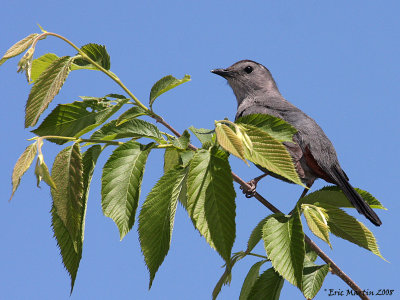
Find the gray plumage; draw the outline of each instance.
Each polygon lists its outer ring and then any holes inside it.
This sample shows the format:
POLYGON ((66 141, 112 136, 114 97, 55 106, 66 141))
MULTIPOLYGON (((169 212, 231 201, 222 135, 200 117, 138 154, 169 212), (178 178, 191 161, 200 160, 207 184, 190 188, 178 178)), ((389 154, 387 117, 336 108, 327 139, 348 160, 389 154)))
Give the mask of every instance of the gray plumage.
MULTIPOLYGON (((269 70, 262 65, 250 60, 242 60, 225 69, 217 69, 212 72, 226 78, 236 97, 238 106, 236 118, 252 114, 268 114, 282 119, 289 123, 299 131, 293 137, 294 143, 284 143, 288 151, 291 155, 297 171, 303 183, 310 187, 317 178, 321 178, 340 187, 349 200, 359 213, 365 215, 374 225, 381 226, 381 221, 377 215, 354 189, 350 184, 347 176, 340 166, 336 152, 331 142, 316 122, 299 109, 285 99, 281 95, 269 70)), ((261 168, 265 172, 279 179, 283 178, 266 170, 261 168)))

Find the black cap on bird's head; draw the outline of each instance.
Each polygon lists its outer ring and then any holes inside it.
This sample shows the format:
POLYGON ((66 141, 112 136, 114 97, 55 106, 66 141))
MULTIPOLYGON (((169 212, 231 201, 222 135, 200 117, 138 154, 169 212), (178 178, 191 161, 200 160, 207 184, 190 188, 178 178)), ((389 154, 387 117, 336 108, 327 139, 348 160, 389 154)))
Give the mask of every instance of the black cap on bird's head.
POLYGON ((273 92, 279 92, 276 84, 270 72, 267 68, 260 64, 251 60, 242 60, 225 69, 215 69, 210 71, 213 73, 221 76, 226 79, 236 95, 238 102, 240 102, 249 95, 253 95, 258 93, 273 92))

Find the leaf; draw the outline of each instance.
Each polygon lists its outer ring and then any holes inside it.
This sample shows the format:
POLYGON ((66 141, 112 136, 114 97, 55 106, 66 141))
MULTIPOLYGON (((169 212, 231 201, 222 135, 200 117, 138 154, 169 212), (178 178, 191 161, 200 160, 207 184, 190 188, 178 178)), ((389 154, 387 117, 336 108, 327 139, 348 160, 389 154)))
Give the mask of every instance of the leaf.
POLYGON ((116 125, 119 126, 125 122, 143 115, 147 115, 147 112, 142 108, 138 106, 133 106, 135 107, 132 107, 119 116, 117 120, 116 125))
POLYGON ((304 187, 295 169, 290 155, 284 145, 270 136, 270 135, 258 128, 247 124, 240 125, 245 129, 253 145, 253 148, 251 152, 245 147, 245 157, 252 162, 268 170, 304 187))
POLYGON ((247 246, 246 252, 248 253, 252 251, 257 244, 259 243, 262 238, 263 227, 265 223, 272 215, 270 215, 261 220, 253 230, 250 236, 248 241, 247 246))
MULTIPOLYGON (((110 68, 110 57, 106 50, 105 46, 92 43, 85 45, 80 48, 89 58, 93 60, 104 68, 104 69, 109 70, 110 68)), ((74 64, 89 69, 97 69, 97 67, 93 65, 87 60, 78 54, 78 58, 74 58, 74 64)))
POLYGON ((39 152, 35 169, 35 173, 37 180, 37 187, 41 187, 39 185, 42 180, 48 184, 51 188, 56 189, 56 185, 53 180, 51 176, 48 168, 44 161, 43 155, 39 152))
POLYGON ((83 185, 82 164, 82 159, 79 144, 75 144, 72 146, 67 147, 57 154, 52 169, 52 177, 57 188, 56 189, 52 188, 51 191, 55 212, 66 228, 74 243, 74 247, 76 251, 76 243, 80 236, 80 230, 81 222, 83 185))
POLYGON ((30 47, 22 57, 18 63, 18 66, 17 73, 25 71, 26 77, 28 82, 32 81, 31 80, 31 72, 33 57, 35 49, 36 48, 30 47))
POLYGON ((190 144, 190 134, 186 129, 179 138, 176 138, 172 141, 172 145, 177 148, 182 150, 186 150, 187 149, 189 144, 190 144))
POLYGON ((233 155, 241 159, 247 164, 248 164, 245 158, 245 153, 244 146, 241 140, 231 128, 225 124, 217 123, 216 126, 215 131, 217 140, 221 147, 233 155))
POLYGON ((19 41, 9 48, 0 60, 0 66, 7 60, 20 54, 29 48, 32 44, 35 39, 35 38, 39 36, 39 34, 35 33, 33 33, 23 39, 19 41))
POLYGON ((151 123, 138 119, 133 119, 124 123, 119 126, 116 125, 116 119, 106 124, 101 128, 92 134, 91 139, 107 140, 111 140, 125 138, 129 137, 136 138, 147 137, 159 142, 164 142, 163 136, 157 127, 151 123))
POLYGON ((300 288, 302 281, 304 259, 305 255, 304 234, 301 223, 299 210, 297 206, 290 218, 282 214, 274 214, 265 222, 263 229, 263 236, 264 244, 268 257, 271 261, 274 268, 278 273, 292 284, 300 288))
POLYGON ((213 136, 215 131, 213 130, 201 128, 196 128, 192 126, 188 128, 199 140, 203 145, 208 143, 212 143, 213 139, 213 136))
MULTIPOLYGON (((339 187, 335 186, 327 186, 319 190, 309 194, 302 198, 301 203, 310 204, 318 203, 331 205, 336 207, 340 207, 355 208, 349 201, 343 192, 339 187)), ((366 191, 362 190, 358 188, 354 188, 361 196, 370 206, 372 208, 384 209, 387 210, 376 198, 366 191)))
POLYGON ((185 151, 179 151, 180 156, 180 160, 183 166, 185 167, 190 164, 191 161, 193 157, 195 152, 191 150, 187 150, 185 151))
POLYGON ((67 77, 70 70, 72 59, 67 55, 56 60, 43 72, 41 74, 33 86, 29 95, 25 111, 25 128, 35 125, 43 112, 58 93, 67 77))
MULTIPOLYGON (((100 103, 93 104, 88 101, 78 101, 68 104, 60 104, 49 114, 38 128, 32 131, 39 136, 53 135, 54 136, 79 137, 105 122, 109 118, 123 106, 130 99, 124 99, 122 100, 118 100, 117 104, 104 106, 100 103)), ((54 139, 49 139, 49 140, 58 144, 63 144, 67 142, 66 140, 54 139)))
MULTIPOLYGON (((102 147, 99 145, 94 145, 86 150, 82 155, 83 177, 83 193, 82 197, 83 205, 83 211, 82 215, 83 217, 82 222, 82 227, 84 230, 84 221, 86 213, 87 201, 90 189, 90 185, 97 160, 99 156, 102 151, 102 147)), ((83 230, 82 232, 82 242, 83 240, 83 230)))
POLYGON ((239 300, 247 300, 252 289, 254 285, 254 284, 259 276, 259 272, 261 267, 266 261, 267 260, 263 260, 257 262, 252 266, 247 274, 242 286, 239 298, 239 300))
POLYGON ((82 198, 83 191, 82 160, 78 143, 62 150, 56 157, 52 169, 52 176, 58 189, 51 189, 53 203, 51 211, 52 217, 52 225, 55 237, 61 253, 64 265, 71 276, 71 293, 73 288, 82 252, 82 247, 83 237, 82 239, 83 210, 85 205, 82 198))
POLYGON ((32 163, 37 153, 37 144, 35 141, 34 143, 28 146, 21 155, 18 159, 14 167, 12 175, 12 193, 10 198, 9 200, 10 202, 12 198, 20 183, 22 177, 24 173, 28 170, 32 163))
POLYGON ((175 148, 170 147, 165 149, 164 158, 164 173, 165 173, 174 168, 180 165, 180 156, 178 150, 175 148))
POLYGON ((226 157, 221 157, 221 152, 217 152, 212 148, 212 152, 205 150, 198 150, 191 161, 187 184, 188 188, 187 210, 196 228, 205 238, 211 247, 215 248, 225 261, 229 261, 231 255, 231 251, 235 237, 235 194, 230 167, 226 157))
POLYGON ((182 168, 178 169, 172 169, 165 173, 151 190, 142 206, 139 216, 139 223, 138 230, 141 247, 147 267, 150 273, 150 280, 149 287, 150 289, 156 273, 166 256, 169 250, 174 223, 176 209, 178 198, 183 186, 183 181, 186 171, 182 168))
POLYGON ((276 272, 275 272, 273 268, 268 269, 261 275, 258 278, 255 282, 248 298, 248 300, 279 300, 281 290, 283 286, 284 281, 282 277, 276 272))
POLYGON ((56 236, 57 243, 60 249, 64 265, 68 271, 71 277, 71 294, 73 289, 82 254, 84 236, 85 220, 89 187, 97 159, 101 151, 101 147, 98 144, 88 149, 82 156, 83 184, 83 191, 81 199, 81 204, 80 212, 76 211, 77 222, 79 222, 79 226, 75 237, 71 236, 67 228, 60 217, 56 212, 54 204, 51 211, 52 215, 52 225, 55 238, 56 236))
POLYGON ((358 221, 353 217, 349 215, 345 212, 339 208, 325 204, 321 205, 325 210, 325 211, 328 216, 328 225, 332 233, 337 236, 353 243, 370 251, 383 259, 384 259, 380 252, 375 238, 372 232, 362 223, 358 221))
POLYGON ((318 255, 315 251, 311 249, 310 245, 306 243, 305 245, 305 249, 306 253, 305 256, 305 261, 315 262, 315 261, 318 257, 318 255))
POLYGON ((56 54, 51 53, 47 53, 36 59, 32 61, 31 76, 31 82, 35 82, 39 77, 53 62, 59 58, 56 54))
POLYGON ((178 79, 174 77, 171 75, 167 75, 155 83, 151 89, 149 100, 149 104, 150 108, 151 108, 156 98, 160 96, 162 94, 190 80, 190 76, 189 75, 185 75, 182 79, 178 79))
POLYGON ((281 119, 274 116, 262 114, 253 114, 238 118, 235 123, 241 124, 245 124, 253 126, 258 128, 266 132, 273 138, 277 140, 282 142, 286 141, 291 142, 293 141, 293 135, 298 132, 295 128, 285 121, 281 119))
POLYGON ((304 266, 302 286, 302 291, 306 299, 313 299, 319 291, 323 283, 325 278, 329 271, 329 265, 327 264, 321 265, 317 265, 312 262, 305 262, 304 266))
POLYGON ((318 237, 324 241, 332 248, 329 237, 329 227, 327 221, 327 217, 326 213, 324 209, 314 205, 303 204, 302 206, 304 215, 306 219, 308 225, 311 231, 318 237))
POLYGON ((116 224, 119 230, 121 240, 130 230, 134 223, 136 210, 138 205, 143 174, 148 155, 151 149, 154 144, 142 145, 132 140, 123 144, 114 150, 104 166, 102 177, 102 207, 104 215, 111 218, 116 224))

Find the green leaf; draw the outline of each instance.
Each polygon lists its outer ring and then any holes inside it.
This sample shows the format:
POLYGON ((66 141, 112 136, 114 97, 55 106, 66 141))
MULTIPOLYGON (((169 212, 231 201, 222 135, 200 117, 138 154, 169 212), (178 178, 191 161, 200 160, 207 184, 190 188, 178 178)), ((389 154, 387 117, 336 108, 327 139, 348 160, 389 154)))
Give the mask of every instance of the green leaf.
POLYGON ((282 214, 274 214, 265 222, 263 229, 263 236, 264 244, 268 257, 271 261, 274 268, 278 273, 292 284, 300 288, 302 281, 304 259, 305 255, 304 234, 302 227, 299 210, 297 205, 292 216, 288 217, 282 214))
POLYGON ((185 151, 179 151, 180 156, 180 160, 183 166, 185 167, 190 164, 191 161, 193 157, 195 152, 191 150, 187 150, 185 151))
POLYGON ((56 185, 53 180, 51 176, 48 168, 44 161, 43 155, 39 152, 35 169, 35 173, 37 180, 37 187, 39 187, 40 183, 42 180, 48 184, 51 188, 56 189, 56 185))
POLYGON ((245 153, 244 146, 242 142, 242 141, 230 127, 226 125, 221 123, 217 123, 216 126, 215 131, 217 140, 221 147, 233 155, 241 159, 247 164, 248 164, 245 158, 245 153))
POLYGON ((305 262, 304 266, 303 275, 302 287, 302 291, 306 299, 313 299, 319 291, 323 283, 325 278, 329 271, 329 265, 327 264, 321 265, 317 265, 312 262, 305 262))
POLYGON ((169 75, 164 77, 155 83, 151 89, 149 100, 149 105, 151 108, 156 98, 160 96, 162 94, 190 80, 190 76, 189 75, 185 75, 182 79, 178 79, 172 76, 173 75, 169 75))
POLYGON ((311 231, 318 237, 324 241, 332 248, 329 237, 329 228, 328 224, 327 219, 328 218, 324 209, 315 205, 311 205, 303 204, 302 207, 304 216, 305 216, 308 225, 311 231))
POLYGON ((190 144, 190 134, 186 129, 179 138, 176 138, 172 141, 172 145, 177 148, 182 150, 186 150, 187 149, 189 144, 190 144))
MULTIPOLYGON (((129 99, 117 100, 117 104, 113 105, 105 105, 101 103, 95 103, 93 104, 88 101, 78 101, 68 104, 60 104, 49 114, 38 128, 32 131, 39 136, 53 135, 58 136, 79 137, 105 122, 109 118, 123 106, 129 99)), ((58 144, 63 144, 67 142, 66 140, 54 139, 49 140, 58 144)))
POLYGON ((67 77, 70 70, 70 66, 72 62, 72 58, 65 56, 56 60, 43 72, 41 74, 33 86, 29 95, 25 111, 25 128, 35 125, 43 112, 58 93, 67 77))
POLYGON ((35 33, 33 33, 23 39, 19 41, 9 48, 0 60, 0 66, 7 60, 20 54, 30 47, 35 39, 35 38, 39 36, 39 34, 35 33))
POLYGON ((116 119, 106 124, 101 128, 92 134, 91 139, 110 140, 125 138, 129 137, 139 139, 137 138, 145 137, 150 138, 156 141, 160 142, 164 141, 163 137, 161 133, 157 127, 151 123, 138 119, 133 119, 124 123, 119 126, 116 125, 116 119))
POLYGON ((261 267, 266 261, 267 260, 263 260, 257 262, 252 266, 247 274, 242 286, 239 298, 239 300, 247 300, 252 289, 254 285, 254 284, 259 276, 259 272, 261 267))
MULTIPOLYGON (((325 204, 323 203, 337 207, 355 208, 349 201, 343 192, 339 187, 335 186, 327 186, 319 190, 309 194, 302 198, 301 203, 310 204, 318 203, 325 204)), ((370 206, 371 208, 386 209, 379 201, 368 192, 358 188, 354 188, 361 196, 370 206)))
POLYGON ((255 282, 251 291, 247 299, 250 300, 279 300, 281 290, 283 286, 284 281, 282 277, 276 272, 271 268, 262 273, 255 282))
POLYGON ((10 198, 9 200, 10 202, 12 198, 20 183, 22 177, 24 173, 28 170, 32 163, 37 153, 37 144, 35 141, 34 143, 28 146, 21 155, 18 159, 14 167, 12 175, 12 193, 10 198))
POLYGON ((315 251, 311 249, 310 245, 306 243, 305 245, 305 249, 306 253, 305 256, 305 261, 315 262, 315 261, 318 257, 318 255, 315 251))
POLYGON ((164 158, 164 173, 168 172, 170 170, 175 168, 180 165, 180 158, 179 151, 175 148, 170 147, 165 149, 164 158))
POLYGON ((53 62, 59 58, 56 54, 51 53, 47 53, 36 59, 32 61, 31 76, 31 82, 35 82, 39 77, 53 62))
POLYGON ((247 246, 246 252, 248 253, 252 251, 257 244, 259 243, 262 238, 263 227, 265 223, 272 215, 270 215, 261 220, 253 230, 250 236, 248 241, 247 246))
POLYGON ((83 236, 84 222, 86 213, 87 201, 90 189, 90 185, 97 160, 99 156, 102 151, 102 147, 99 145, 94 145, 86 150, 82 155, 83 175, 83 191, 82 200, 83 204, 82 221, 82 242, 83 240, 83 236))
POLYGON ((150 288, 156 273, 166 256, 169 250, 174 223, 176 209, 178 198, 182 189, 184 176, 185 178, 186 170, 182 168, 180 169, 172 169, 165 173, 151 190, 142 206, 139 216, 139 224, 138 229, 140 242, 145 261, 150 273, 150 279, 149 288, 150 288))
POLYGON ((258 128, 266 132, 273 138, 277 140, 282 142, 286 141, 291 142, 293 141, 293 135, 298 131, 285 121, 279 118, 270 115, 260 114, 252 114, 242 117, 238 118, 235 123, 241 124, 239 123, 250 125, 258 128))
POLYGON ((245 149, 245 157, 252 162, 269 170, 269 171, 279 175, 289 180, 302 186, 304 186, 297 173, 293 164, 292 159, 285 146, 270 136, 269 134, 258 128, 247 124, 241 124, 242 128, 244 128, 253 145, 252 151, 246 148, 245 149))
POLYGON ((25 53, 20 60, 19 59, 17 73, 25 71, 26 77, 28 82, 32 81, 31 80, 31 70, 32 66, 33 56, 35 49, 35 48, 30 47, 25 53))
POLYGON ((86 204, 82 198, 83 192, 83 171, 82 160, 80 152, 79 144, 75 144, 62 150, 56 157, 52 169, 52 176, 57 186, 57 189, 51 189, 53 203, 51 211, 53 231, 62 256, 63 263, 71 277, 71 293, 73 288, 82 253, 84 214, 86 204))
POLYGON ((212 152, 205 150, 200 150, 196 153, 191 161, 187 184, 188 188, 187 210, 196 228, 205 238, 211 247, 215 248, 225 261, 229 261, 231 255, 231 251, 235 237, 235 194, 231 172, 225 153, 223 158, 221 153, 212 148, 212 152))
POLYGON ((132 107, 119 116, 117 120, 116 125, 119 126, 127 121, 131 120, 143 115, 147 115, 147 112, 142 108, 138 106, 133 106, 135 107, 132 107))
MULTIPOLYGON (((106 50, 105 46, 92 43, 85 45, 80 48, 89 58, 93 60, 104 68, 104 69, 109 70, 110 68, 110 57, 106 50)), ((97 69, 97 67, 93 65, 87 60, 78 54, 78 57, 74 59, 74 64, 89 69, 97 69)))
POLYGON ((213 136, 215 132, 216 131, 208 129, 200 128, 196 128, 192 126, 188 128, 199 140, 203 145, 206 144, 211 144, 213 140, 213 136))
POLYGON ((375 238, 372 232, 362 223, 358 221, 353 217, 349 215, 345 212, 339 208, 325 204, 321 205, 325 210, 325 211, 328 216, 328 225, 332 233, 337 236, 353 243, 370 251, 383 259, 384 259, 380 252, 375 238))
POLYGON ((77 210, 75 216, 79 224, 78 231, 75 237, 71 236, 67 228, 60 217, 57 213, 54 204, 51 211, 52 215, 52 225, 57 242, 60 249, 64 265, 68 271, 71 277, 71 294, 73 289, 82 254, 84 236, 85 220, 89 187, 97 159, 101 151, 101 147, 98 144, 88 149, 82 156, 83 172, 83 193, 81 199, 81 203, 80 214, 77 210))
POLYGON ((61 220, 74 242, 74 248, 77 240, 80 236, 80 232, 82 207, 83 182, 82 159, 79 144, 74 144, 73 146, 65 147, 56 157, 52 169, 52 177, 57 188, 56 189, 52 188, 51 191, 55 212, 61 220))
POLYGON ((104 215, 114 220, 119 230, 121 240, 130 230, 134 223, 136 210, 138 205, 143 174, 148 155, 154 144, 142 145, 132 140, 123 144, 114 150, 112 154, 104 166, 102 177, 102 206, 104 215))

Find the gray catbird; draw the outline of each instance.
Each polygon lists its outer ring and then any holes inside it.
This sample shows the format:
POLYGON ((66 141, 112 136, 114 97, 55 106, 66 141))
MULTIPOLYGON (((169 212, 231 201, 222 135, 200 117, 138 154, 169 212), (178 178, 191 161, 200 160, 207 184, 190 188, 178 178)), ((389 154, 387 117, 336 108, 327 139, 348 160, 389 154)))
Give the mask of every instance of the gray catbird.
MULTIPOLYGON (((299 109, 285 99, 281 95, 269 70, 259 63, 249 60, 242 60, 225 69, 217 69, 210 71, 225 78, 233 90, 237 100, 238 106, 236 118, 252 114, 268 114, 283 119, 299 131, 293 137, 294 143, 284 143, 293 160, 295 166, 300 178, 307 187, 311 187, 317 178, 321 178, 340 187, 346 196, 359 213, 363 215, 378 227, 382 223, 378 216, 350 184, 347 176, 340 166, 335 150, 331 142, 316 122, 299 109)), ((283 178, 264 169, 260 168, 265 172, 281 179, 283 178)), ((301 195, 305 196, 306 190, 301 195)))

